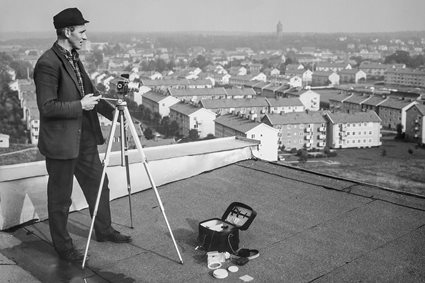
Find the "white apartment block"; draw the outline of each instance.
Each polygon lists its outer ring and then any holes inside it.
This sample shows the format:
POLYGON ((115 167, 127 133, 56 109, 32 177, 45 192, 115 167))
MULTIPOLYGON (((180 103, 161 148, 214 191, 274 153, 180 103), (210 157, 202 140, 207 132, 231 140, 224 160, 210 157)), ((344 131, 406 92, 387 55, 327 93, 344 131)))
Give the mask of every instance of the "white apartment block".
POLYGON ((171 106, 179 102, 180 100, 172 96, 166 96, 156 92, 150 92, 146 93, 142 96, 143 102, 142 100, 142 105, 149 109, 153 112, 158 112, 161 116, 162 117, 169 116, 170 110, 170 106, 171 106))
POLYGON ((200 138, 205 138, 209 134, 215 134, 215 126, 214 121, 216 117, 215 113, 209 110, 195 106, 194 105, 180 102, 171 106, 169 116, 171 121, 176 121, 179 126, 179 134, 184 136, 188 136, 191 129, 196 129, 198 132, 200 138))
POLYGON ((411 141, 415 142, 419 144, 425 144, 425 104, 416 104, 409 107, 406 111, 406 120, 405 139, 411 141))
POLYGON ((276 93, 280 96, 284 96, 290 98, 299 98, 299 99, 304 106, 306 110, 314 111, 318 111, 320 108, 320 94, 312 90, 308 87, 304 89, 297 89, 289 91, 285 91, 282 95, 280 92, 276 93))
POLYGON ((278 139, 279 148, 283 146, 288 150, 293 148, 297 149, 323 149, 326 145, 326 121, 320 112, 312 112, 297 112, 277 114, 268 114, 262 118, 262 122, 279 130, 278 139))
POLYGON ((215 137, 222 137, 235 136, 258 140, 260 141, 257 150, 254 154, 258 158, 269 161, 277 161, 278 157, 278 130, 263 123, 256 121, 256 114, 248 115, 242 115, 228 114, 217 117, 215 121, 215 137))
POLYGON ((402 132, 405 132, 406 126, 406 110, 413 105, 419 102, 396 98, 389 98, 383 102, 378 106, 378 110, 379 116, 382 120, 382 126, 385 128, 395 130, 397 129, 397 125, 400 124, 402 125, 402 132))
POLYGON ((355 69, 346 69, 339 71, 338 74, 340 77, 340 84, 345 83, 353 83, 357 84, 361 82, 365 82, 367 78, 367 74, 364 71, 355 69))
POLYGON ((381 144, 381 120, 377 114, 373 111, 367 112, 346 113, 338 112, 334 113, 326 112, 325 116, 328 121, 327 129, 327 143, 330 148, 362 148, 380 146, 381 144))
POLYGON ((330 86, 339 85, 340 80, 340 76, 335 72, 331 71, 314 71, 312 75, 312 86, 330 86))
POLYGON ((385 73, 384 77, 384 81, 386 84, 390 84, 403 86, 420 87, 425 87, 425 71, 418 70, 405 68, 406 69, 399 69, 393 68, 395 69, 388 69, 385 73))

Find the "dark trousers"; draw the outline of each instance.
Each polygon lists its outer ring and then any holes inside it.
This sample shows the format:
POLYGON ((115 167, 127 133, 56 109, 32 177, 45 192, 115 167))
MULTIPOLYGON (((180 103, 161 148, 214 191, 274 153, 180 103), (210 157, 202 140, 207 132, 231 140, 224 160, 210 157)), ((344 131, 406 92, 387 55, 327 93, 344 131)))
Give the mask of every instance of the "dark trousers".
MULTIPOLYGON (((73 247, 72 240, 68 232, 67 227, 69 209, 72 202, 71 198, 73 183, 74 174, 84 194, 89 207, 90 214, 92 217, 99 188, 101 176, 103 168, 97 151, 94 152, 81 154, 77 159, 62 160, 46 158, 46 166, 49 176, 47 194, 48 192, 48 212, 50 231, 54 247, 59 253, 73 247)), ((106 175, 103 186, 95 223, 94 228, 96 235, 104 235, 112 232, 108 180, 106 175)))

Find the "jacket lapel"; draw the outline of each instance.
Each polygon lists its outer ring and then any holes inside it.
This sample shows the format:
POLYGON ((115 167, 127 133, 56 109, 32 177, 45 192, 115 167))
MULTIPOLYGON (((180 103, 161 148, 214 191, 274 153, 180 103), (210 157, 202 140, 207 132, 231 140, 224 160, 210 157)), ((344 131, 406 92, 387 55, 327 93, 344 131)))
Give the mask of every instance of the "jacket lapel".
POLYGON ((81 97, 83 96, 80 89, 77 77, 74 70, 68 61, 61 52, 57 48, 54 44, 52 48, 52 49, 56 54, 58 57, 62 62, 67 72, 70 76, 74 82, 79 92, 81 97))

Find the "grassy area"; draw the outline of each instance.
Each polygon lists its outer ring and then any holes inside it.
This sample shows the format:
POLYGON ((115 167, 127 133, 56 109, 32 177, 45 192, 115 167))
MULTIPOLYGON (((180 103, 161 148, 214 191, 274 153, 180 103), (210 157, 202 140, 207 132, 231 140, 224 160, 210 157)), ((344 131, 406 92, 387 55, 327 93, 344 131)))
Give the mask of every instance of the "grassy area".
POLYGON ((383 139, 383 144, 381 147, 361 149, 337 149, 337 157, 325 158, 336 163, 334 164, 329 164, 322 162, 308 162, 298 166, 319 172, 352 179, 383 186, 394 189, 425 195, 425 148, 419 148, 414 144, 401 141, 397 141, 392 138, 383 139))

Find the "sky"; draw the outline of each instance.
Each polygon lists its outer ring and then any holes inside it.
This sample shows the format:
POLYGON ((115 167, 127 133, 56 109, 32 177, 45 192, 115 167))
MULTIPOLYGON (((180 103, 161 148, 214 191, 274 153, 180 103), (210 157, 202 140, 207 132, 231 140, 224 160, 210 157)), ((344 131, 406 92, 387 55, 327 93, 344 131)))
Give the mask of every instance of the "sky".
POLYGON ((277 23, 281 20, 283 27, 283 32, 313 32, 324 33, 347 32, 381 32, 404 31, 425 31, 425 0, 269 0, 113 0, 0 0, 0 32, 53 32, 53 16, 65 8, 76 7, 80 9, 86 19, 91 22, 87 25, 87 31, 106 32, 188 32, 192 31, 213 32, 275 32, 277 23))

